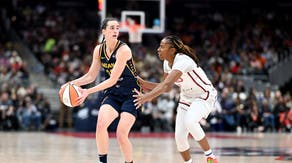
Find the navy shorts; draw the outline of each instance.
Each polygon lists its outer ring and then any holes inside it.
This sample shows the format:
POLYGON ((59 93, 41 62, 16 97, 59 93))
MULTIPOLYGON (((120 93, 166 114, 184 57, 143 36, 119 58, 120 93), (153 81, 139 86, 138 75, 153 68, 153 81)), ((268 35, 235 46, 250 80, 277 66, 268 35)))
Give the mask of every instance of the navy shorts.
POLYGON ((136 108, 133 101, 134 99, 135 98, 131 96, 133 95, 118 95, 108 94, 106 95, 105 95, 102 101, 101 105, 108 104, 112 106, 119 114, 123 112, 127 112, 137 117, 138 113, 141 110, 136 108))

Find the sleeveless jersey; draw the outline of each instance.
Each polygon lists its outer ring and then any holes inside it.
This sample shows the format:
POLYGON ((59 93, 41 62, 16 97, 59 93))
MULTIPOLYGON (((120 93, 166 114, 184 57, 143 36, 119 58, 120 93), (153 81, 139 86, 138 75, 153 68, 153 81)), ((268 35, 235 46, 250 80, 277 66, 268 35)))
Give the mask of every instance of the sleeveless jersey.
MULTIPOLYGON (((136 79, 137 74, 134 63, 133 58, 132 58, 127 61, 126 66, 116 84, 109 88, 105 90, 105 93, 108 93, 118 95, 132 95, 135 87, 138 90, 140 90, 140 86, 138 84, 137 77, 136 79)), ((118 41, 113 52, 112 53, 110 57, 109 58, 107 54, 106 56, 106 44, 102 42, 101 47, 99 52, 100 58, 101 66, 104 70, 105 74, 105 79, 109 78, 116 61, 117 50, 122 46, 126 45, 123 41, 118 41)))

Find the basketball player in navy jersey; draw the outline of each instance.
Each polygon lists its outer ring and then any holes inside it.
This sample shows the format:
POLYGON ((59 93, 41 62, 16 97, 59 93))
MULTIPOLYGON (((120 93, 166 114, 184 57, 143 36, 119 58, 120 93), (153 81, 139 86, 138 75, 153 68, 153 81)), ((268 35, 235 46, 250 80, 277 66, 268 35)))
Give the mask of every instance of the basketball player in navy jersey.
POLYGON ((104 39, 103 42, 95 47, 93 55, 92 63, 88 72, 83 76, 70 82, 79 86, 85 85, 95 81, 101 66, 105 71, 106 79, 97 85, 88 89, 81 89, 81 95, 78 100, 79 104, 83 103, 87 96, 93 93, 104 90, 104 95, 99 112, 96 130, 96 141, 100 163, 107 163, 107 156, 109 143, 108 126, 118 117, 120 117, 116 132, 118 142, 126 163, 133 163, 133 152, 132 145, 128 137, 130 130, 136 120, 138 109, 137 111, 133 99, 134 89, 140 90, 136 77, 136 70, 133 61, 133 57, 130 48, 124 43, 118 39, 119 33, 119 21, 114 18, 107 18, 101 23, 101 28, 104 39))
POLYGON ((141 86, 151 90, 149 93, 144 94, 136 90, 135 101, 135 105, 140 106, 144 103, 151 100, 164 92, 169 91, 175 83, 180 87, 180 100, 177 109, 177 113, 175 129, 175 137, 177 148, 181 155, 185 163, 193 163, 190 154, 190 146, 188 142, 189 132, 199 144, 204 152, 206 156, 207 163, 217 163, 217 160, 211 149, 204 132, 199 123, 200 120, 207 117, 213 108, 216 100, 217 92, 203 70, 198 64, 198 59, 195 53, 189 46, 185 45, 179 37, 171 35, 163 38, 157 51, 160 59, 164 61, 163 65, 164 73, 164 81, 160 83, 154 83, 146 81, 138 77, 141 86))

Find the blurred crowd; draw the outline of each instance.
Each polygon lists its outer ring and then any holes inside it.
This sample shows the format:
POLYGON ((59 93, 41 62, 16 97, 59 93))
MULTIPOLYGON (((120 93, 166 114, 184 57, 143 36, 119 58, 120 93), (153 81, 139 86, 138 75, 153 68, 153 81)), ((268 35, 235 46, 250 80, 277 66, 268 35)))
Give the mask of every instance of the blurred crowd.
MULTIPOLYGON (((29 82, 29 77, 30 73, 27 68, 25 61, 20 57, 18 53, 14 48, 14 43, 10 41, 5 35, 1 35, 0 44, 0 129, 5 131, 10 130, 42 130, 47 129, 47 125, 49 124, 50 115, 51 111, 50 104, 45 98, 41 92, 38 92, 38 88, 34 85, 29 82)), ((0 33, 5 33, 5 31, 1 25, 0 28, 0 33)))
MULTIPOLYGON (((215 109, 206 120, 201 122, 202 126, 211 131, 266 132, 282 132, 291 131, 292 119, 292 103, 290 91, 284 92, 267 86, 263 92, 254 87, 246 87, 244 81, 237 76, 251 76, 261 75, 264 82, 268 82, 268 70, 292 53, 291 23, 291 14, 284 12, 257 10, 246 13, 232 10, 216 11, 200 9, 192 10, 186 10, 175 3, 168 3, 166 14, 172 19, 166 19, 166 31, 157 38, 156 44, 146 46, 142 43, 133 51, 139 76, 145 79, 155 82, 160 82, 163 73, 162 64, 156 55, 156 51, 160 38, 168 34, 178 34, 186 44, 194 48, 200 59, 200 64, 205 70, 219 92, 218 100, 215 109)), ((58 7, 39 3, 34 5, 24 5, 18 6, 16 12, 17 21, 12 21, 12 26, 27 46, 45 67, 45 73, 54 83, 56 88, 68 81, 74 79, 87 72, 91 62, 91 54, 94 47, 98 42, 99 19, 97 19, 96 11, 90 11, 84 12, 83 9, 62 6, 58 7)), ((1 121, 0 129, 5 129, 7 119, 16 124, 17 128, 27 129, 32 128, 40 129, 45 127, 50 116, 50 104, 36 88, 28 82, 29 74, 24 63, 13 48, 13 43, 3 39, 0 44, 0 71, 1 97, 0 101, 1 121)), ((176 86, 170 93, 164 94, 153 101, 145 104, 144 110, 140 115, 134 127, 135 130, 148 132, 173 131, 179 90, 176 86)), ((81 115, 83 108, 92 109, 98 106, 99 96, 95 96, 75 111, 76 115, 70 115, 68 122, 71 128, 73 122, 72 118, 81 115)), ((120 39, 128 43, 127 34, 121 33, 120 39)))

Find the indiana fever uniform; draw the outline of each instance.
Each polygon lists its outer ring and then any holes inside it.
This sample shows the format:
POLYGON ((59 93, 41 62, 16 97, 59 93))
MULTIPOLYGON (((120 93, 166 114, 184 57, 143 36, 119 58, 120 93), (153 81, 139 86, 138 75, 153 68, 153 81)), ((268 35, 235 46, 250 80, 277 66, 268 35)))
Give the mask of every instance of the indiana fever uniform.
MULTIPOLYGON (((111 105, 114 109, 118 111, 118 113, 125 112, 127 112, 133 114, 136 118, 137 114, 137 111, 141 109, 136 109, 136 108, 133 101, 134 100, 133 95, 133 91, 135 87, 138 90, 140 90, 140 86, 138 84, 136 77, 137 76, 135 67, 133 62, 133 58, 132 58, 127 61, 127 62, 126 66, 116 84, 109 88, 104 91, 104 97, 101 104, 107 104, 111 105)), ((101 64, 105 71, 105 78, 108 79, 115 64, 116 60, 117 50, 122 46, 126 45, 126 44, 120 41, 118 41, 115 47, 115 49, 109 59, 107 55, 106 54, 106 45, 105 43, 101 44, 101 47, 99 52, 101 64)))
POLYGON ((203 70, 188 56, 184 54, 178 53, 175 57, 172 67, 169 66, 168 61, 165 60, 163 65, 164 69, 164 72, 169 74, 173 70, 178 70, 183 73, 180 79, 179 79, 174 83, 180 87, 180 99, 179 104, 177 109, 176 126, 175 134, 177 145, 179 151, 184 151, 190 148, 187 140, 188 134, 191 133, 195 140, 199 141, 204 138, 205 134, 200 125, 199 122, 202 118, 206 118, 214 107, 215 102, 216 100, 217 92, 203 70))

